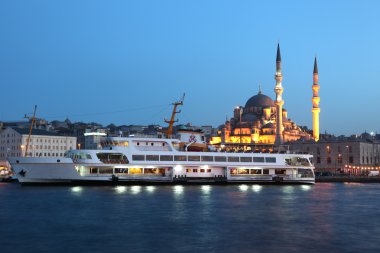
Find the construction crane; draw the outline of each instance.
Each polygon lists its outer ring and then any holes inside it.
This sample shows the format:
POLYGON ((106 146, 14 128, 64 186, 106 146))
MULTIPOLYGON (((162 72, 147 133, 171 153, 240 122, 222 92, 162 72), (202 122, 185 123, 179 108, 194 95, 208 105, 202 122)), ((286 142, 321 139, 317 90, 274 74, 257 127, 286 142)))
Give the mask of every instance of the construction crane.
POLYGON ((183 103, 185 96, 185 92, 182 97, 179 101, 174 102, 172 105, 173 105, 173 109, 172 113, 171 118, 170 120, 164 119, 165 123, 168 123, 169 125, 166 132, 167 136, 168 137, 170 138, 172 136, 173 132, 173 126, 175 122, 178 122, 178 118, 176 121, 175 119, 175 115, 181 112, 181 110, 177 111, 177 107, 184 104, 183 103))
POLYGON ((31 124, 29 130, 29 134, 27 140, 26 146, 25 148, 25 152, 24 156, 27 157, 28 155, 28 149, 29 145, 32 132, 33 127, 35 123, 36 117, 35 118, 36 114, 37 105, 35 105, 34 112, 32 117, 30 117, 26 115, 25 114, 25 118, 27 118, 31 120, 31 124))

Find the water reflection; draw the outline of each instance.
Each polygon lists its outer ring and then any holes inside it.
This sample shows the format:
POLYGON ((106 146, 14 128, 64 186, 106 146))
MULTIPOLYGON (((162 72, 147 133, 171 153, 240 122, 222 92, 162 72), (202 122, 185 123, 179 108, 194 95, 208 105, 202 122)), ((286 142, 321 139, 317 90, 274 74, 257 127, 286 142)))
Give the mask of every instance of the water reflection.
POLYGON ((175 196, 179 196, 182 195, 184 190, 184 186, 180 185, 177 185, 173 187, 173 189, 175 196))
POLYGON ((202 191, 202 193, 207 194, 211 191, 211 186, 209 185, 202 185, 201 189, 202 191))
POLYGON ((247 191, 249 187, 247 186, 249 185, 240 185, 239 188, 240 191, 245 192, 247 191))
POLYGON ((121 194, 127 191, 127 187, 125 186, 116 186, 115 189, 116 192, 120 194, 121 194))
POLYGON ((262 188, 262 186, 260 185, 252 185, 252 190, 255 192, 260 192, 262 188))
POLYGON ((83 188, 84 187, 78 186, 74 186, 76 187, 72 187, 71 190, 71 191, 75 193, 79 193, 82 192, 83 188))
POLYGON ((291 186, 287 185, 289 186, 284 186, 282 187, 282 191, 285 193, 290 194, 294 193, 294 186, 291 186))
POLYGON ((136 194, 140 193, 141 189, 141 186, 139 186, 135 185, 137 186, 132 186, 131 189, 132 194, 136 194))
POLYGON ((146 189, 147 192, 152 193, 156 190, 156 187, 154 186, 147 186, 146 189))
POLYGON ((309 191, 311 188, 311 186, 309 185, 302 185, 301 188, 303 191, 309 191))

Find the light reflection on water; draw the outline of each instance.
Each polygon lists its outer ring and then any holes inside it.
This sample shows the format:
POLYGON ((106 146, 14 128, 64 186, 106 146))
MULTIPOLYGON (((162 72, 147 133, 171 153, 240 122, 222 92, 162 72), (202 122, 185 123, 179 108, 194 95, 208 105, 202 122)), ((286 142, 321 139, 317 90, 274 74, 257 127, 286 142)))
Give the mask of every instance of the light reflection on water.
POLYGON ((154 186, 146 186, 146 191, 150 193, 153 193, 156 189, 156 187, 154 186))
POLYGON ((71 191, 74 193, 78 193, 82 192, 83 188, 82 186, 73 186, 75 187, 71 187, 71 191))
POLYGON ((0 198, 2 205, 0 209, 0 232, 1 252, 129 252, 225 252, 380 252, 380 244, 378 238, 380 234, 380 211, 379 207, 380 191, 380 184, 324 184, 294 186, 262 185, 239 185, 219 186, 215 185, 189 186, 126 186, 102 187, 22 187, 17 184, 11 184, 1 187, 0 198))
POLYGON ((125 186, 116 186, 115 189, 117 193, 121 194, 127 191, 127 187, 125 186))
POLYGON ((248 185, 239 185, 239 190, 243 192, 247 192, 249 188, 248 185))
POLYGON ((302 190, 307 191, 311 190, 312 188, 312 186, 310 185, 302 185, 301 188, 302 190))
POLYGON ((173 187, 173 191, 175 196, 181 196, 183 194, 184 190, 184 186, 180 185, 176 185, 174 186, 173 187))
POLYGON ((141 188, 143 187, 136 185, 132 186, 131 187, 131 193, 134 194, 139 194, 141 192, 141 188))
POLYGON ((206 194, 206 195, 210 193, 211 189, 211 186, 209 185, 202 185, 201 187, 202 193, 206 194))
POLYGON ((260 185, 252 185, 252 190, 255 192, 260 192, 262 188, 262 186, 260 185))

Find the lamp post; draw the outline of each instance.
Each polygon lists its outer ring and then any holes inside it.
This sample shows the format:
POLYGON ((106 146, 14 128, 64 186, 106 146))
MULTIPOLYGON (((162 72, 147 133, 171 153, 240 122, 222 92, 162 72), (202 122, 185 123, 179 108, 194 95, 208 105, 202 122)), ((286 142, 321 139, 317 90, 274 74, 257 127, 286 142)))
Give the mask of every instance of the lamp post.
MULTIPOLYGON (((349 167, 349 147, 347 144, 346 146, 347 160, 347 164, 349 167)), ((349 173, 351 174, 350 170, 349 173)))
POLYGON ((25 157, 24 151, 25 145, 21 144, 23 145, 20 145, 21 153, 21 158, 23 155, 23 153, 25 157))

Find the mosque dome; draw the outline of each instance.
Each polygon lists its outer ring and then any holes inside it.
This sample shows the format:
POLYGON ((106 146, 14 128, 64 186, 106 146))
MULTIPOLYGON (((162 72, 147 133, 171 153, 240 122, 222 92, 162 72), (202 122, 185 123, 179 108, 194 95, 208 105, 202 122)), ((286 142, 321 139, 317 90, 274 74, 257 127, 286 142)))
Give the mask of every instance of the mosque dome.
POLYGON ((258 107, 263 108, 270 107, 274 107, 275 105, 273 100, 269 97, 261 93, 261 91, 258 91, 260 92, 256 95, 251 97, 246 103, 245 108, 258 107))
POLYGON ((242 121, 245 122, 253 122, 259 119, 260 118, 256 115, 252 113, 246 113, 242 115, 242 121))

